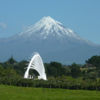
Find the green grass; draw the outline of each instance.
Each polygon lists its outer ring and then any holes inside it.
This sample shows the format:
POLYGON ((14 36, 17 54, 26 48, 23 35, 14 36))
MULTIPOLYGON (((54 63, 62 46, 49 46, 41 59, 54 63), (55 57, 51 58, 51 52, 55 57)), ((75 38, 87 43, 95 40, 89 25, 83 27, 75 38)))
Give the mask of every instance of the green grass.
POLYGON ((0 85, 0 100, 100 100, 100 91, 95 91, 79 90, 74 90, 58 89, 54 89, 38 88, 32 88, 18 87, 10 86, 0 85))

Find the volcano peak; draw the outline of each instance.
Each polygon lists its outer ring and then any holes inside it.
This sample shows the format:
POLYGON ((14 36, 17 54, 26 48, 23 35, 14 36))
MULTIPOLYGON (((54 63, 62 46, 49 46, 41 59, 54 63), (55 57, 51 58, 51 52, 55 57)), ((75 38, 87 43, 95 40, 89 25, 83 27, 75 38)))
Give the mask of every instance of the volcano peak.
POLYGON ((64 27, 63 24, 58 21, 54 20, 52 17, 48 16, 46 17, 42 17, 44 18, 40 19, 41 20, 36 23, 36 24, 29 26, 28 26, 26 30, 20 33, 20 35, 24 36, 25 38, 25 36, 28 37, 26 36, 31 37, 33 35, 37 35, 37 36, 42 38, 45 39, 50 36, 57 37, 70 37, 74 38, 79 39, 79 38, 71 29, 67 28, 64 27))

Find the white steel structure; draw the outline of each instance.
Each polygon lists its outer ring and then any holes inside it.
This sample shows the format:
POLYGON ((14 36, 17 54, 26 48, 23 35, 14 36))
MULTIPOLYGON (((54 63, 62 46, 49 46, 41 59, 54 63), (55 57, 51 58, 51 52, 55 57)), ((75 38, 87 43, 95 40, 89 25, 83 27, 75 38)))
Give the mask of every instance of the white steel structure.
POLYGON ((33 57, 31 59, 28 66, 26 71, 24 75, 24 78, 29 79, 34 78, 34 77, 29 75, 29 71, 32 69, 36 70, 38 73, 39 74, 38 79, 40 79, 47 80, 47 79, 44 66, 42 59, 39 54, 40 53, 35 53, 33 57))

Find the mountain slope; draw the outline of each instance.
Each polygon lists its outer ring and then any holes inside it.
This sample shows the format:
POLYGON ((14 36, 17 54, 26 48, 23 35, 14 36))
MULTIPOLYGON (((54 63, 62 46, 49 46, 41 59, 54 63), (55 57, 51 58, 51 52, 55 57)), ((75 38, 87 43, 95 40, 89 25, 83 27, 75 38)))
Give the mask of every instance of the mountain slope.
POLYGON ((39 52, 45 62, 52 61, 59 61, 65 64, 69 64, 73 62, 80 63, 84 63, 85 60, 90 57, 97 54, 100 54, 100 46, 98 46, 78 36, 75 32, 68 28, 65 28, 61 22, 56 21, 50 17, 48 16, 49 17, 44 17, 39 21, 35 24, 28 27, 27 28, 27 29, 19 34, 16 35, 12 37, 1 40, 0 41, 0 55, 2 56, 0 60, 5 60, 11 56, 13 55, 17 60, 27 59, 32 53, 33 52, 39 52))

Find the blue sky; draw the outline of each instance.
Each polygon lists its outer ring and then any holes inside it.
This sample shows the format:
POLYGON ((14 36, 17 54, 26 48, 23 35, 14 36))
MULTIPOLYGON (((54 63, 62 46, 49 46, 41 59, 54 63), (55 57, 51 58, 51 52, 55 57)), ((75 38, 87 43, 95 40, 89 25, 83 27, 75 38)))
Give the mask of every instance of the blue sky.
POLYGON ((13 35, 21 32, 27 26, 33 24, 45 16, 50 16, 55 19, 63 23, 64 25, 65 26, 72 29, 73 30, 79 35, 84 38, 89 40, 95 43, 100 44, 100 0, 0 0, 0 37, 9 37, 13 35))

